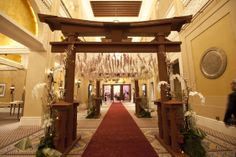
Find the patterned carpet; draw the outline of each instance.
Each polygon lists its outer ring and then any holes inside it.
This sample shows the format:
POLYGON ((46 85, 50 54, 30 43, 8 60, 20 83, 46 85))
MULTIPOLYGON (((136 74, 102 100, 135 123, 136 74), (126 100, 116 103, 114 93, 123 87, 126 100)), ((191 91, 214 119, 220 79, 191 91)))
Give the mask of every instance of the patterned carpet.
MULTIPOLYGON (((38 127, 21 127, 11 132, 4 132, 6 133, 1 132, 0 137, 0 156, 7 157, 35 157, 35 152, 36 152, 40 137, 44 136, 44 132, 38 127), (32 144, 32 148, 30 148, 24 151, 17 149, 14 145, 22 139, 28 136, 32 144)), ((236 157, 236 138, 231 137, 223 134, 223 133, 201 126, 201 128, 208 134, 204 140, 204 147, 206 148, 208 157, 236 157)), ((67 156, 70 157, 80 157, 86 147, 92 136, 95 132, 97 127, 91 128, 93 127, 87 128, 80 128, 80 125, 77 129, 77 133, 81 135, 81 140, 75 145, 71 151, 67 156)), ((140 127, 145 136, 151 144, 154 149, 160 157, 172 157, 161 144, 155 139, 154 135, 159 133, 157 128, 148 128, 146 127, 144 128, 140 127)), ((88 124, 91 120, 86 120, 88 124)))
POLYGON ((38 126, 22 126, 20 127, 9 132, 10 131, 6 130, 0 131, 0 149, 11 144, 16 141, 17 141, 34 133, 40 130, 41 128, 38 126))
MULTIPOLYGON (((204 140, 204 145, 207 151, 207 156, 210 157, 235 157, 236 155, 236 145, 231 144, 227 141, 223 140, 218 137, 215 137, 215 134, 211 135, 208 134, 206 138, 204 140)), ((29 136, 29 140, 30 139, 33 146, 33 147, 28 149, 24 151, 20 150, 13 146, 18 142, 15 142, 11 144, 0 149, 0 155, 4 156, 9 157, 13 155, 15 157, 18 155, 23 156, 31 156, 33 157, 36 151, 39 140, 43 135, 43 131, 41 130, 29 136)), ((96 130, 97 129, 79 129, 77 130, 81 137, 82 137, 80 141, 75 145, 71 151, 68 156, 71 157, 75 156, 80 157, 83 152, 85 149, 92 136, 96 130)), ((154 135, 158 133, 158 129, 156 128, 141 128, 141 129, 145 136, 151 144, 159 156, 160 157, 171 157, 171 156, 161 144, 155 139, 154 135)), ((227 136, 227 138, 231 138, 229 137, 227 136)))

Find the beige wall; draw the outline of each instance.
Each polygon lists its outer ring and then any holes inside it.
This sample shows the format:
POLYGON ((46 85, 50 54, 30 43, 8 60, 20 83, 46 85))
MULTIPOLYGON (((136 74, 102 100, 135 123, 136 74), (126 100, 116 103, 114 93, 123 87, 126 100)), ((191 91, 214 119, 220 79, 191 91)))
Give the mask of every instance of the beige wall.
POLYGON ((29 56, 29 65, 30 65, 27 71, 26 86, 26 98, 24 110, 24 117, 34 117, 41 116, 42 112, 41 100, 35 100, 32 95, 32 90, 37 83, 41 83, 45 82, 46 78, 45 68, 47 63, 46 57, 46 53, 43 53, 31 52, 29 56), (38 59, 37 60, 37 61, 34 60, 38 59))
POLYGON ((182 47, 182 52, 183 66, 184 76, 186 76, 190 87, 194 90, 201 92, 206 98, 206 104, 202 106, 198 98, 192 98, 190 103, 194 106, 193 107, 199 115, 215 119, 217 116, 222 120, 224 115, 227 102, 227 96, 231 90, 229 85, 232 79, 236 78, 236 64, 235 60, 236 56, 235 49, 236 49, 235 22, 235 12, 233 9, 233 3, 235 4, 234 0, 229 1, 223 0, 221 1, 215 1, 208 6, 200 15, 195 18, 195 20, 182 31, 180 35, 183 42, 182 47), (225 52, 227 56, 227 66, 225 71, 223 75, 218 78, 214 79, 208 79, 204 77, 200 70, 200 61, 204 51, 211 47, 215 47, 222 48, 225 52))
POLYGON ((14 85, 15 87, 14 96, 14 100, 22 100, 22 96, 25 84, 26 71, 24 70, 17 70, 15 71, 0 71, 0 81, 1 85, 2 83, 6 85, 5 91, 5 95, 4 97, 0 97, 0 102, 10 102, 11 100, 10 89, 9 89, 11 85, 14 85))

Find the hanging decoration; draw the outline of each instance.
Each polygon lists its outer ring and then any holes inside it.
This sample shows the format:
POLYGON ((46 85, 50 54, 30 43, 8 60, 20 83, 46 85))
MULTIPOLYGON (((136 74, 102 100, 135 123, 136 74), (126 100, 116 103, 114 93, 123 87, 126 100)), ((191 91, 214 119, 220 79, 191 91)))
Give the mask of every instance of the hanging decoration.
POLYGON ((124 78, 131 77, 137 79, 147 79, 152 77, 158 73, 157 65, 157 61, 156 57, 153 57, 156 55, 151 54, 148 56, 140 56, 139 54, 135 55, 128 54, 124 53, 98 53, 97 55, 89 56, 85 53, 83 54, 78 54, 77 57, 77 61, 76 72, 78 77, 83 77, 91 79, 114 79, 122 77, 124 78))

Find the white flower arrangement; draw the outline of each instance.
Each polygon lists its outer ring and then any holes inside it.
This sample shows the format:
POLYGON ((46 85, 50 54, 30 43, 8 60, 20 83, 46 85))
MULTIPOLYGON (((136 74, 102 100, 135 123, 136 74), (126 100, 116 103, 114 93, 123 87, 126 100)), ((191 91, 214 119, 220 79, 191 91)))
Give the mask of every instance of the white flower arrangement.
POLYGON ((164 81, 160 81, 157 86, 158 86, 158 91, 161 91, 161 85, 168 85, 168 82, 164 81))
POLYGON ((171 75, 170 80, 172 81, 176 79, 181 83, 181 88, 182 90, 186 89, 186 85, 185 81, 182 76, 181 76, 178 74, 173 74, 175 75, 171 75))
POLYGON ((196 91, 190 91, 189 94, 189 96, 195 96, 195 95, 199 96, 200 100, 201 100, 201 104, 204 105, 205 103, 205 97, 200 93, 196 91))
POLYGON ((35 85, 32 90, 32 96, 37 99, 41 99, 43 96, 45 92, 45 90, 47 86, 47 84, 45 83, 39 83, 35 85))
POLYGON ((46 114, 44 117, 44 121, 42 126, 43 128, 47 128, 51 126, 52 126, 53 119, 51 118, 49 114, 46 114))

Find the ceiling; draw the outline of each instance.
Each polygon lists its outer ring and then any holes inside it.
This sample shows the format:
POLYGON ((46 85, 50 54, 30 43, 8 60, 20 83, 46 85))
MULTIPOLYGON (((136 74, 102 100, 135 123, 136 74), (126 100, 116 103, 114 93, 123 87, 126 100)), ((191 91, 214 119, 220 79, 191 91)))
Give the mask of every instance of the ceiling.
POLYGON ((143 1, 90 1, 91 7, 92 7, 93 15, 96 17, 138 17, 139 15, 140 10, 142 2, 143 1))
POLYGON ((153 9, 155 0, 82 0, 81 2, 81 6, 83 14, 83 17, 79 17, 88 20, 96 21, 117 22, 125 22, 142 21, 149 20, 151 12, 153 9))

